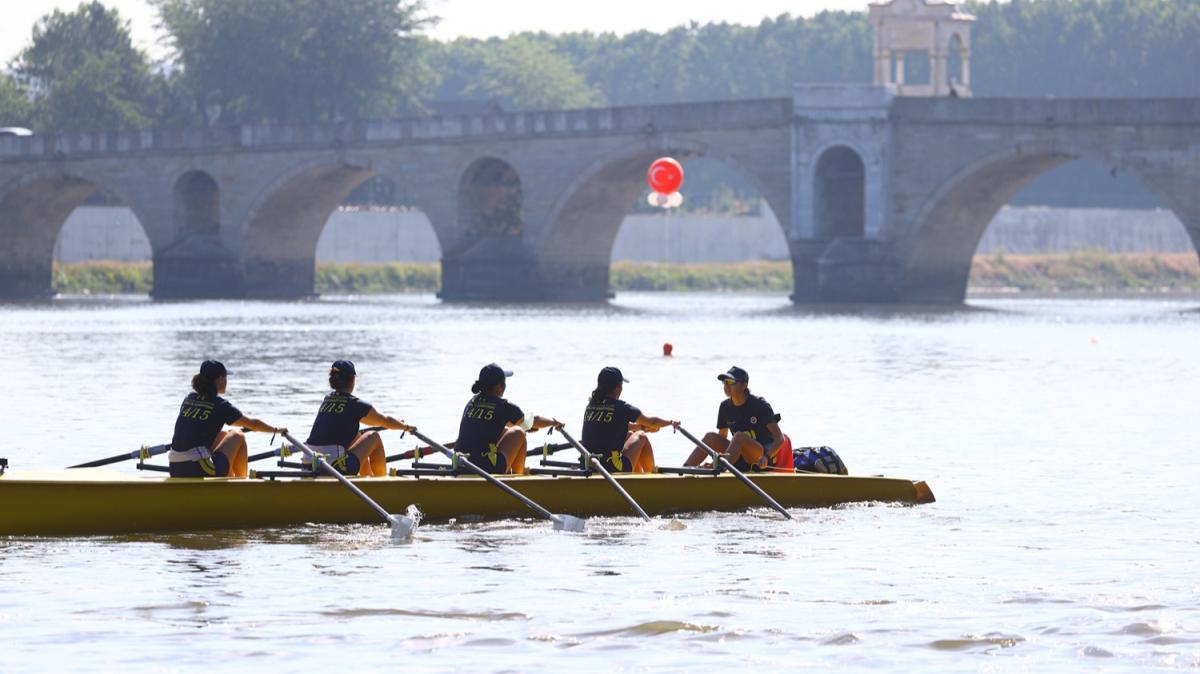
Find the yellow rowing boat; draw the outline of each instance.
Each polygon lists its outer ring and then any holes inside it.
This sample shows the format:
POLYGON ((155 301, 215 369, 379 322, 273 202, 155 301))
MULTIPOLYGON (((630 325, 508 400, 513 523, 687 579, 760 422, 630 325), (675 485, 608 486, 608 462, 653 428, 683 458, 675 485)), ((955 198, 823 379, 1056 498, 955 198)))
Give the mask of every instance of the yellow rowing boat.
MULTIPOLYGON (((330 478, 272 480, 256 479, 194 479, 134 476, 106 469, 82 469, 63 471, 16 471, 0 474, 0 535, 64 536, 213 529, 279 527, 309 523, 372 523, 380 517, 341 484, 330 478)), ((478 477, 413 477, 357 478, 354 483, 390 512, 403 513, 410 504, 418 506, 427 521, 473 518, 487 519, 534 516, 526 506, 478 477)), ((891 478, 809 474, 749 474, 750 479, 786 507, 817 507, 856 502, 929 503, 935 499, 925 482, 891 478)), ((738 511, 764 506, 761 499, 732 475, 621 474, 615 478, 650 515, 704 511, 738 511)), ((599 476, 582 477, 514 476, 501 478, 517 491, 553 512, 581 516, 620 516, 633 514, 621 496, 599 476)))

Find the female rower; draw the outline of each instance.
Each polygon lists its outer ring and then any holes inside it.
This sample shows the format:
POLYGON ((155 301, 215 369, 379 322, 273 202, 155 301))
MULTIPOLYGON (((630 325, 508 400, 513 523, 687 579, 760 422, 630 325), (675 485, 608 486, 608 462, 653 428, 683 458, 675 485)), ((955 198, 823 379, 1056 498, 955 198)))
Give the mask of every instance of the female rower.
POLYGON ((640 409, 620 399, 624 383, 629 383, 617 367, 604 367, 597 376, 597 387, 592 393, 585 411, 581 443, 591 453, 601 457, 610 472, 655 472, 654 452, 646 432, 655 432, 668 425, 677 426, 679 422, 644 415, 640 409))
MULTIPOLYGON (((790 440, 780 429, 778 422, 781 418, 764 398, 750 394, 748 386, 748 373, 742 368, 735 366, 718 376, 724 387, 726 398, 720 406, 716 433, 708 432, 702 441, 723 456, 739 470, 792 470, 792 451, 790 440), (731 439, 726 436, 731 430, 733 434, 731 439)), ((684 466, 697 466, 709 455, 698 446, 685 462, 684 466)))
POLYGON ((184 399, 175 426, 169 458, 169 473, 171 477, 246 477, 248 473, 247 446, 243 429, 270 433, 286 432, 285 428, 272 426, 260 420, 245 416, 235 407, 221 396, 226 390, 228 373, 223 363, 213 360, 205 360, 192 380, 193 392, 184 399), (240 427, 226 431, 222 430, 227 424, 240 427))
POLYGON ((473 464, 490 473, 524 474, 527 446, 526 433, 550 426, 561 429, 561 422, 539 416, 527 416, 516 406, 503 398, 506 387, 506 378, 514 374, 493 363, 482 368, 471 388, 474 395, 466 405, 454 449, 464 454, 473 464))
POLYGON ((356 382, 356 368, 350 360, 337 360, 331 365, 328 382, 332 391, 323 400, 307 440, 311 449, 324 455, 330 464, 344 474, 349 475, 382 477, 387 475, 386 456, 382 440, 377 431, 359 432, 360 423, 397 430, 412 431, 413 427, 398 419, 379 413, 368 403, 352 395, 356 382))

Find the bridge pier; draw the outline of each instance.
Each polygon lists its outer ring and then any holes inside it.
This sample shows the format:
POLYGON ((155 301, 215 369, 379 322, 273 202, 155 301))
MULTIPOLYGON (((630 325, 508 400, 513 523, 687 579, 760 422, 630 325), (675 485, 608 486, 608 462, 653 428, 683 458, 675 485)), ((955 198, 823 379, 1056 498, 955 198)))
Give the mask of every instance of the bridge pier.
POLYGON ((151 294, 158 299, 200 299, 237 298, 245 295, 241 264, 237 255, 221 245, 216 235, 192 235, 155 254, 153 258, 154 282, 151 294))
POLYGON ((822 301, 838 303, 888 303, 898 301, 898 260, 892 252, 891 244, 879 240, 855 237, 834 238, 821 255, 818 265, 818 275, 822 301))
POLYGON ((7 299, 34 299, 52 296, 52 265, 48 260, 44 261, 38 260, 9 260, 0 262, 0 298, 7 299))
POLYGON ((463 249, 446 252, 443 256, 440 298, 449 301, 504 301, 509 302, 545 300, 549 298, 536 258, 518 237, 495 235, 476 236, 470 245, 463 249))
POLYGON ((794 278, 794 289, 791 300, 799 304, 838 303, 884 303, 900 301, 898 283, 899 273, 898 262, 888 242, 858 237, 843 237, 830 240, 820 239, 790 240, 790 245, 794 278))

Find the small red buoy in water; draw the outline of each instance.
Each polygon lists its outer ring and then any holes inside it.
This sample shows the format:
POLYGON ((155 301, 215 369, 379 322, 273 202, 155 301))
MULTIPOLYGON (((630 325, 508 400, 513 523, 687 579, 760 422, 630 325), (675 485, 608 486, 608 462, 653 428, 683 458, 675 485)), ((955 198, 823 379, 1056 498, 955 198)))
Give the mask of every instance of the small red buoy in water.
POLYGON ((663 344, 662 349, 664 357, 671 357, 673 350, 673 345, 668 342, 663 344))

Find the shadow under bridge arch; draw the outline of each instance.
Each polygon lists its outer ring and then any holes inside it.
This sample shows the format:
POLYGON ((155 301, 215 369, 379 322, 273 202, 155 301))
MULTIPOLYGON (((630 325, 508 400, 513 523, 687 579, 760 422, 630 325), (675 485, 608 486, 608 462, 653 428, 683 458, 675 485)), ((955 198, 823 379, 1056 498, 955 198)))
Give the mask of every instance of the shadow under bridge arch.
POLYGON ((1092 151, 1086 145, 1081 147, 1024 147, 989 156, 960 170, 930 197, 918 213, 912 227, 899 242, 899 302, 957 305, 965 300, 972 262, 983 235, 999 211, 1024 187, 1034 179, 1066 163, 1081 160, 1103 164, 1115 172, 1126 173, 1175 214, 1188 229, 1193 245, 1200 251, 1200 231, 1188 226, 1190 214, 1184 209, 1170 171, 1158 176, 1163 168, 1117 154, 1092 151))
POLYGON ((315 258, 318 241, 331 215, 358 186, 375 176, 376 172, 372 167, 333 160, 323 160, 297 168, 276 181, 260 199, 258 204, 251 212, 243 237, 242 254, 246 296, 261 298, 292 298, 309 296, 315 293, 315 258))
POLYGON ((140 209, 100 177, 71 172, 46 171, 26 175, 6 185, 0 185, 0 265, 0 298, 34 298, 47 297, 53 294, 53 268, 56 243, 67 219, 92 196, 107 193, 128 207, 145 234, 145 220, 140 209))

